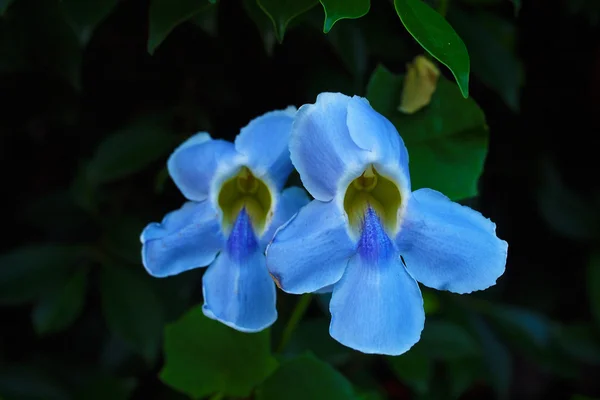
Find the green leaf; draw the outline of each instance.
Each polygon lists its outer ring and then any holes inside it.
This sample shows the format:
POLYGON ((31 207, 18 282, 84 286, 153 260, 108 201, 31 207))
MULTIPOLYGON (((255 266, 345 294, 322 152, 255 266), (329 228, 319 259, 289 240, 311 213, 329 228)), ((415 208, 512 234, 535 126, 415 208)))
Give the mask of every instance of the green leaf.
POLYGON ((351 350, 347 347, 343 346, 329 335, 329 326, 330 322, 329 318, 321 317, 302 321, 295 331, 290 342, 286 347, 285 354, 299 354, 309 352, 313 353, 318 358, 333 364, 340 364, 348 360, 351 355, 351 350))
POLYGON ((449 388, 451 397, 458 400, 481 376, 482 365, 481 364, 480 359, 470 359, 464 359, 448 360, 446 364, 446 369, 449 380, 449 388))
POLYGON ((207 2, 207 0, 180 0, 176 1, 168 0, 152 0, 149 12, 149 32, 148 36, 147 49, 150 54, 153 54, 156 49, 165 39, 170 34, 172 30, 180 24, 190 19, 199 13, 211 7, 215 2, 207 2))
POLYGON ((286 362, 256 390, 256 400, 279 400, 284 396, 286 400, 348 400, 355 397, 352 386, 348 380, 331 366, 309 355, 304 355, 286 362))
POLYGON ((325 18, 323 30, 324 33, 328 33, 336 22, 341 19, 354 19, 359 18, 367 14, 370 8, 370 0, 320 0, 325 12, 325 18))
POLYGON ((66 389, 53 377, 46 371, 36 366, 29 364, 18 364, 20 365, 0 366, 0 392, 2 397, 7 400, 67 400, 71 399, 66 389))
POLYGON ((540 162, 540 187, 537 194, 538 208, 548 226, 558 234, 583 242, 593 241, 600 233, 600 209, 599 204, 566 184, 555 162, 547 158, 543 158, 540 162))
POLYGON ((393 371, 400 381, 409 386, 418 394, 424 394, 428 392, 430 382, 433 376, 433 360, 425 354, 417 349, 412 349, 407 352, 399 356, 386 358, 393 371))
POLYGON ((41 335, 60 331, 70 326, 81 313, 84 304, 87 275, 87 270, 82 269, 74 273, 63 285, 56 288, 46 296, 43 296, 34 309, 32 315, 34 327, 37 333, 41 335))
POLYGON ((364 80, 368 62, 368 51, 367 44, 363 35, 363 31, 355 24, 340 25, 335 31, 331 32, 328 36, 329 41, 348 71, 352 74, 355 88, 354 92, 361 92, 364 88, 364 80))
POLYGON ((153 278, 143 275, 142 271, 135 273, 126 267, 120 267, 104 266, 101 272, 100 287, 103 313, 109 328, 135 351, 144 357, 151 365, 157 358, 164 323, 164 312, 163 307, 149 282, 153 278))
POLYGON ((89 382, 76 392, 74 399, 79 400, 127 400, 131 398, 131 393, 135 387, 135 382, 132 378, 126 379, 119 379, 109 376, 99 376, 89 382))
POLYGON ((471 314, 469 321, 473 330, 476 334, 483 350, 483 357, 486 367, 488 380, 495 391, 498 398, 503 400, 508 398, 508 392, 511 383, 512 365, 508 350, 504 344, 500 342, 494 333, 481 317, 475 314, 471 314))
POLYGON ((437 88, 428 106, 413 114, 409 115, 399 112, 397 108, 400 103, 403 77, 392 73, 382 66, 378 66, 371 77, 367 90, 367 96, 372 106, 379 112, 386 116, 396 127, 407 146, 410 158, 410 173, 413 190, 426 187, 440 191, 453 200, 459 200, 476 196, 478 180, 482 172, 488 145, 488 131, 483 112, 472 99, 463 99, 456 85, 440 76, 437 88))
POLYGON ((140 171, 173 150, 176 140, 174 136, 169 134, 167 130, 157 118, 148 117, 140 119, 119 131, 105 138, 103 142, 99 145, 93 157, 87 167, 87 179, 94 185, 101 184, 124 178, 140 171))
POLYGON ((447 66, 453 74, 464 97, 468 98, 468 92, 470 65, 469 54, 464 43, 448 22, 438 13, 421 0, 394 0, 396 11, 402 22, 408 31, 422 47, 443 64, 447 66))
POLYGON ((204 316, 201 305, 194 308, 177 321, 167 326, 165 330, 164 351, 166 360, 165 365, 160 374, 161 380, 168 385, 194 398, 198 398, 218 392, 224 395, 244 397, 249 395, 254 387, 263 381, 276 368, 277 363, 270 351, 270 340, 269 329, 256 333, 242 333, 204 316))
POLYGON ((515 25, 489 13, 480 12, 476 13, 466 13, 457 8, 453 8, 447 17, 451 21, 457 32, 464 41, 469 51, 473 74, 479 78, 481 82, 497 93, 513 111, 519 111, 520 95, 520 88, 522 83, 523 67, 514 50, 515 25))
POLYGON ((0 16, 4 16, 5 13, 8 8, 15 0, 0 0, 0 16))
POLYGON ((551 339, 551 328, 550 321, 542 315, 529 310, 519 308, 510 306, 487 303, 482 303, 480 309, 483 314, 489 316, 497 329, 498 333, 503 333, 506 337, 526 349, 536 348, 540 349, 548 346, 551 339))
POLYGON ((69 275, 69 271, 82 255, 82 247, 77 246, 57 245, 47 244, 43 245, 31 245, 22 247, 0 256, 0 303, 16 304, 34 300, 64 281, 69 275))
POLYGON ((258 5, 271 20, 273 24, 276 37, 280 44, 283 40, 286 29, 291 20, 312 8, 318 3, 318 0, 257 0, 258 5))
POLYGON ((415 346, 416 349, 431 358, 448 360, 476 356, 480 354, 480 347, 473 337, 461 326, 449 321, 439 320, 428 320, 422 333, 420 341, 415 346))
POLYGON ((566 326, 556 326, 554 330, 555 341, 560 349, 568 356, 580 361, 590 364, 600 365, 600 346, 598 336, 590 326, 581 324, 566 326))
POLYGON ((67 21, 75 32, 81 44, 86 45, 89 41, 97 25, 101 23, 110 13, 118 3, 118 0, 90 0, 86 1, 76 0, 61 0, 60 4, 67 21))
POLYGON ((258 31, 261 38, 267 55, 272 55, 276 40, 273 24, 271 20, 259 6, 256 0, 243 0, 243 6, 247 14, 254 23, 258 31))
POLYGON ((80 89, 82 50, 75 34, 66 21, 58 1, 52 0, 19 0, 10 7, 4 18, 0 19, 0 73, 12 73, 35 72, 49 77, 63 80, 76 89, 80 89))
POLYGON ((592 255, 588 263, 587 272, 588 296, 590 303, 590 309, 598 327, 600 327, 600 253, 597 252, 592 255))
POLYGON ((521 5, 521 0, 512 0, 514 6, 514 10, 515 16, 519 16, 518 15, 521 9, 522 3, 521 5))

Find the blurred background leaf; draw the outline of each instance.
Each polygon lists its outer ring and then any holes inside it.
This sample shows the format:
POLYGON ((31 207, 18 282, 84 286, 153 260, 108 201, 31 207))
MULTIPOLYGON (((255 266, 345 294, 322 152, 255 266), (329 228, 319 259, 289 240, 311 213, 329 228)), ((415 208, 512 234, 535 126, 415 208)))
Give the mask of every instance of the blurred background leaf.
POLYGON ((133 349, 145 358, 148 363, 154 363, 158 355, 164 321, 164 309, 152 287, 149 283, 151 277, 140 275, 141 271, 131 272, 125 267, 120 267, 112 265, 104 265, 101 274, 101 288, 103 314, 110 329, 133 349))
POLYGON ((318 0, 256 0, 259 6, 272 21, 276 38, 281 43, 283 40, 286 29, 288 25, 294 18, 307 11, 318 4, 318 0))
MULTIPOLYGON (((4 236, 0 248, 0 399, 105 399, 184 400, 192 394, 246 396, 290 394, 295 384, 308 399, 318 383, 327 389, 322 394, 375 400, 494 399, 599 399, 600 337, 598 321, 596 260, 600 244, 600 184, 593 140, 599 129, 596 113, 600 104, 598 1, 522 2, 517 18, 518 3, 504 0, 473 0, 406 2, 428 11, 415 23, 434 39, 430 29, 444 25, 444 37, 453 37, 448 23, 466 45, 470 61, 469 99, 465 100, 449 69, 443 68, 430 104, 411 115, 398 112, 408 64, 425 51, 401 22, 392 1, 320 2, 209 1, 168 3, 157 0, 92 1, 18 0, 0 2, 0 153, 4 236), (179 143, 198 131, 209 131, 213 137, 230 141, 249 120, 269 110, 312 103, 323 90, 363 95, 395 124, 409 148, 413 189, 429 186, 477 210, 497 224, 497 235, 511 244, 506 272, 493 288, 463 296, 422 287, 427 318, 421 342, 401 357, 364 356, 329 337, 329 295, 317 295, 283 351, 274 355, 298 298, 278 292, 279 318, 267 334, 242 335, 201 315, 203 268, 165 279, 151 278, 141 265, 139 235, 143 227, 185 202, 165 170, 168 156, 179 143), (342 18, 324 35, 325 10, 342 18)), ((296 173, 287 184, 302 184, 296 173)))
POLYGON ((211 8, 214 7, 208 0, 186 0, 173 2, 168 0, 152 0, 150 5, 149 18, 148 51, 152 55, 156 49, 165 39, 174 28, 178 25, 211 8))

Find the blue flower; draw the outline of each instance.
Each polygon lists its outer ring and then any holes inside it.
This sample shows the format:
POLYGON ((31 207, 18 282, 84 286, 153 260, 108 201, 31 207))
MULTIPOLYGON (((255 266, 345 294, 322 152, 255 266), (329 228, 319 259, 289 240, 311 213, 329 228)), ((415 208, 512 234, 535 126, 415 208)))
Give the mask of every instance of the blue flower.
POLYGON ((181 208, 166 215, 161 223, 150 223, 141 234, 143 264, 149 273, 156 277, 170 276, 195 268, 210 265, 203 277, 204 314, 240 331, 257 332, 269 326, 277 319, 275 286, 266 268, 264 250, 276 229, 294 215, 309 200, 304 190, 294 187, 281 191, 292 168, 289 156, 288 144, 295 108, 291 107, 282 111, 273 111, 255 119, 242 129, 234 143, 212 139, 208 133, 199 133, 189 139, 176 149, 168 160, 169 174, 184 196, 189 200, 181 208))
POLYGON ((290 140, 291 158, 306 188, 316 198, 278 231, 267 249, 267 267, 281 289, 293 294, 332 291, 330 310, 331 316, 330 335, 343 344, 366 353, 397 355, 407 351, 419 340, 425 318, 422 298, 417 281, 429 287, 461 293, 484 289, 494 284, 504 271, 507 254, 507 243, 497 238, 494 224, 476 211, 453 202, 440 193, 430 189, 411 190, 407 149, 395 128, 388 120, 373 110, 365 98, 323 92, 314 104, 304 105, 297 113, 290 140))

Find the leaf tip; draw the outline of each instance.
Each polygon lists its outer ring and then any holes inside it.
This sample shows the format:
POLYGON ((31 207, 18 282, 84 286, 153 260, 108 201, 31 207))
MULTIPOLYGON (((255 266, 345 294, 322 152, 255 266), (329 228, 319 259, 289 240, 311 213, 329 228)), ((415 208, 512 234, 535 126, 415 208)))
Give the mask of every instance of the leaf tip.
POLYGON ((324 22, 323 31, 325 34, 329 33, 333 26, 337 21, 337 19, 330 18, 330 17, 326 15, 325 18, 324 22))

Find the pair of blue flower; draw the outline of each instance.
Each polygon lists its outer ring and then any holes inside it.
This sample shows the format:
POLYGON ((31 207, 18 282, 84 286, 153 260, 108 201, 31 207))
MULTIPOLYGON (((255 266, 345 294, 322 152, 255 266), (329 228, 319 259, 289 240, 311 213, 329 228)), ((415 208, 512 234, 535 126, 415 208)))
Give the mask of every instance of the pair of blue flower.
POLYGON ((206 132, 193 136, 175 150, 168 162, 169 174, 188 201, 183 207, 166 215, 162 223, 149 224, 141 235, 143 264, 152 276, 164 277, 209 264, 203 278, 204 314, 241 331, 255 332, 270 326, 277 318, 275 284, 288 293, 332 292, 330 335, 341 343, 362 352, 395 355, 405 352, 419 340, 425 317, 422 297, 417 281, 429 287, 461 293, 484 289, 494 284, 505 268, 507 244, 495 235, 495 224, 474 210, 453 202, 438 192, 429 189, 411 190, 407 150, 394 125, 370 107, 367 99, 323 92, 314 103, 265 114, 255 119, 242 129, 234 143, 212 139, 206 132), (283 188, 293 166, 297 169, 305 187, 314 198, 311 202, 302 188, 283 188))

